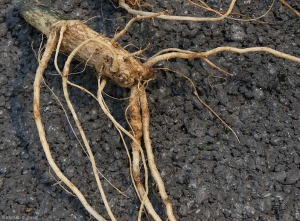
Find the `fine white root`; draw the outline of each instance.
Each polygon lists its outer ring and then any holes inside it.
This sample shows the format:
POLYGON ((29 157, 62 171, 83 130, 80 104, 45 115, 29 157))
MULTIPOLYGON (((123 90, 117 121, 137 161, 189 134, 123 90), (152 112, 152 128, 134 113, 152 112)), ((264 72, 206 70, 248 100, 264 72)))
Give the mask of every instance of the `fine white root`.
POLYGON ((164 49, 158 52, 148 59, 148 61, 158 56, 159 55, 171 52, 175 52, 188 53, 186 54, 190 53, 192 54, 195 52, 186 50, 175 48, 166 48, 168 49, 164 49))
MULTIPOLYGON (((229 7, 227 12, 223 14, 222 13, 220 17, 199 17, 181 16, 161 15, 155 17, 162 19, 169 20, 185 21, 204 22, 213 22, 222 20, 228 17, 232 11, 233 8, 236 2, 236 0, 232 0, 229 7)), ((138 16, 148 16, 156 14, 156 13, 151 12, 147 12, 133 9, 124 1, 126 0, 119 0, 119 6, 124 9, 129 13, 138 16)))
POLYGON ((111 41, 112 44, 116 42, 121 36, 125 34, 132 25, 135 22, 140 20, 153 18, 155 17, 159 17, 159 16, 170 12, 168 11, 162 11, 164 12, 154 13, 149 15, 141 16, 139 15, 131 19, 126 25, 124 29, 114 36, 114 37, 111 41))
POLYGON ((168 219, 168 220, 173 221, 177 220, 176 219, 173 212, 172 204, 166 192, 165 188, 164 183, 156 166, 154 154, 153 153, 150 135, 150 113, 148 107, 148 103, 145 88, 141 86, 140 89, 140 100, 142 112, 142 122, 143 132, 144 144, 146 149, 148 162, 151 173, 154 180, 157 186, 158 186, 159 192, 164 203, 166 208, 168 219))
POLYGON ((41 143, 46 156, 48 162, 50 166, 53 170, 57 177, 68 186, 71 190, 78 198, 87 211, 99 221, 105 221, 104 217, 101 216, 87 201, 84 196, 76 186, 64 175, 56 164, 52 156, 49 144, 48 144, 44 127, 42 122, 40 110, 40 94, 41 82, 43 78, 43 74, 47 66, 58 40, 57 33, 56 31, 53 31, 49 34, 44 53, 40 61, 39 62, 39 66, 36 73, 34 84, 34 115, 41 143))

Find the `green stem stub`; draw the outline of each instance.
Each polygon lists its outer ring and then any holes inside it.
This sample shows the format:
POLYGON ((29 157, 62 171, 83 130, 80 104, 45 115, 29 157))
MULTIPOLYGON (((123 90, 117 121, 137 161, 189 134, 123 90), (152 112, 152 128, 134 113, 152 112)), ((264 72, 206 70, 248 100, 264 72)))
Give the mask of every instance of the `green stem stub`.
POLYGON ((48 36, 50 31, 50 27, 55 23, 58 21, 63 20, 67 20, 64 16, 50 9, 46 6, 41 4, 39 1, 33 0, 25 0, 22 4, 20 10, 21 13, 25 20, 34 27, 39 30, 43 33, 48 36))

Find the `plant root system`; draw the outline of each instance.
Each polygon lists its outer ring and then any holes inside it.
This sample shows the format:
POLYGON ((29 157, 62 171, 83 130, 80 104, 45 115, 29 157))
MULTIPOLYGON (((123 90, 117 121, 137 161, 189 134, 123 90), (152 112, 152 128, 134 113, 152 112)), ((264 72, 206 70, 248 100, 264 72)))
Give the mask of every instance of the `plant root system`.
MULTIPOLYGON (((210 22, 223 20, 231 14, 236 1, 232 0, 226 13, 217 13, 220 17, 210 18, 196 18, 165 15, 170 12, 154 13, 140 11, 132 8, 139 4, 139 1, 128 1, 120 0, 119 5, 131 14, 136 15, 121 32, 111 39, 92 30, 81 21, 73 20, 64 20, 51 10, 34 2, 23 4, 22 15, 28 22, 47 36, 47 41, 37 69, 34 84, 34 116, 41 142, 49 164, 57 176, 80 201, 89 213, 98 220, 105 220, 104 215, 100 215, 86 199, 83 193, 66 176, 58 166, 52 156, 50 147, 48 143, 42 119, 40 107, 41 83, 43 79, 43 75, 53 52, 56 50, 55 57, 55 66, 62 79, 62 86, 66 102, 78 129, 86 151, 92 165, 92 170, 109 218, 112 220, 116 220, 105 193, 98 173, 97 164, 87 137, 83 129, 79 118, 69 96, 68 85, 75 86, 68 80, 71 62, 75 58, 95 68, 98 74, 98 90, 97 95, 93 95, 98 102, 105 115, 110 119, 120 134, 127 149, 133 184, 141 203, 138 219, 140 220, 144 211, 154 220, 162 220, 156 211, 149 198, 148 179, 148 169, 149 169, 165 207, 168 220, 172 221, 176 220, 171 201, 168 196, 164 183, 156 164, 150 134, 150 116, 146 92, 147 83, 154 79, 154 66, 159 62, 175 58, 190 59, 201 59, 212 67, 226 74, 232 75, 220 68, 208 59, 212 55, 227 52, 240 54, 258 52, 266 52, 278 57, 300 63, 300 58, 266 47, 254 47, 242 49, 224 46, 202 52, 193 52, 174 48, 164 49, 153 56, 143 63, 135 58, 133 54, 125 50, 117 41, 130 27, 135 21, 148 18, 158 18, 172 20, 180 20, 201 22, 206 21, 210 22), (128 110, 129 122, 132 132, 128 131, 116 121, 105 103, 102 94, 108 80, 113 80, 119 87, 131 88, 128 110), (68 55, 62 72, 58 67, 57 59, 59 51, 68 55), (128 136, 131 140, 132 153, 130 154, 122 135, 128 136), (141 162, 143 166, 141 172, 141 162)), ((206 107, 210 107, 201 100, 192 81, 188 78, 192 84, 197 97, 206 107)), ((233 131, 213 110, 209 108, 226 126, 233 131)), ((208 11, 208 5, 204 5, 208 11)))

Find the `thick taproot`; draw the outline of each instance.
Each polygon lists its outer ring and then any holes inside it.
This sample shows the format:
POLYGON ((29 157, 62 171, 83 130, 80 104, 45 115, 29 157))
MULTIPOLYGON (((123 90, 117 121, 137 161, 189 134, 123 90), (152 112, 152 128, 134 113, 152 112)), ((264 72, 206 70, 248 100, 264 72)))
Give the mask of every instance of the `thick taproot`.
POLYGON ((69 54, 83 42, 89 39, 96 39, 104 44, 109 46, 110 50, 102 45, 95 41, 91 41, 79 50, 76 56, 76 58, 84 62, 88 62, 88 65, 95 67, 98 72, 107 77, 115 81, 120 87, 131 87, 139 81, 148 79, 152 77, 150 69, 130 55, 130 53, 122 48, 118 43, 111 43, 111 39, 106 37, 91 29, 82 22, 77 20, 66 20, 59 14, 36 1, 26 1, 21 8, 21 13, 27 22, 47 36, 49 36, 50 32, 56 31, 58 34, 62 25, 66 25, 66 31, 65 31, 60 51, 65 54, 69 54), (115 58, 117 59, 118 63, 118 69, 114 71, 110 70, 115 58), (112 49, 117 56, 114 57, 111 51, 112 49))

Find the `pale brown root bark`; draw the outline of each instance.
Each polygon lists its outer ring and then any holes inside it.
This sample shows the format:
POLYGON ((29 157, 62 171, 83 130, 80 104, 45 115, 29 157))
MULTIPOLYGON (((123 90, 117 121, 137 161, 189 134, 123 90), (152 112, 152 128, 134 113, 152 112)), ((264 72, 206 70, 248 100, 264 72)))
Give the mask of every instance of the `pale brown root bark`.
MULTIPOLYGON (((111 53, 112 59, 111 68, 110 66, 109 70, 114 73, 118 71, 120 67, 119 66, 118 56, 114 47, 106 42, 101 41, 102 39, 98 37, 94 38, 91 38, 87 39, 79 44, 70 54, 71 58, 72 57, 71 61, 72 60, 74 56, 80 52, 80 49, 82 52, 82 48, 91 42, 95 42, 106 49, 111 53)), ((67 21, 62 21, 58 22, 54 25, 61 29, 66 30, 68 23, 67 21)), ((90 57, 86 60, 90 60, 91 59, 91 55, 90 57)), ((59 44, 61 44, 62 40, 61 38, 59 44)), ((91 54, 92 55, 94 54, 94 50, 91 54)), ((56 53, 56 57, 57 59, 57 55, 56 53)), ((105 67, 101 67, 99 68, 103 68, 105 67)))
MULTIPOLYGON (((210 22, 219 21, 224 19, 228 17, 232 11, 233 8, 236 2, 236 0, 232 0, 229 7, 227 12, 219 17, 199 17, 181 16, 161 15, 155 17, 162 19, 169 20, 185 21, 204 22, 210 22)), ((124 1, 126 0, 119 0, 119 6, 124 9, 129 13, 138 16, 148 16, 156 14, 156 13, 151 12, 147 12, 133 9, 124 1)))
POLYGON ((141 86, 140 96, 140 100, 142 112, 142 117, 143 135, 145 147, 146 149, 149 168, 151 172, 153 178, 157 186, 158 186, 159 192, 164 203, 166 208, 168 219, 168 220, 173 221, 177 220, 176 219, 173 212, 172 204, 166 192, 165 186, 164 183, 156 166, 155 159, 151 142, 150 133, 150 115, 148 107, 148 103, 145 88, 141 86))
POLYGON ((79 45, 89 39, 93 39, 75 55, 77 59, 83 61, 88 61, 88 65, 95 67, 98 73, 101 73, 105 76, 115 81, 120 86, 129 88, 141 80, 147 80, 149 77, 149 71, 141 62, 130 56, 130 53, 122 48, 122 46, 115 42, 112 44, 110 39, 98 33, 91 29, 82 22, 77 20, 64 20, 58 17, 52 10, 35 3, 25 3, 21 9, 21 12, 23 16, 29 23, 48 36, 53 28, 60 29, 62 25, 66 25, 66 30, 64 34, 64 38, 62 39, 60 52, 67 54, 69 54, 79 45))
MULTIPOLYGON (((157 221, 161 221, 161 219, 157 213, 155 211, 151 203, 146 194, 145 189, 142 183, 142 176, 140 170, 140 149, 138 145, 134 142, 131 143, 132 149, 132 163, 133 175, 136 186, 138 191, 137 194, 138 194, 141 201, 141 209, 143 205, 144 204, 147 211, 152 218, 157 221)), ((129 122, 133 131, 134 136, 139 143, 140 147, 141 145, 141 139, 143 135, 140 104, 139 101, 139 91, 137 87, 137 85, 136 85, 131 88, 131 89, 129 112, 130 121, 129 122)), ((140 216, 141 212, 139 215, 140 220, 140 216)))
POLYGON ((41 143, 46 156, 48 162, 50 166, 59 179, 67 185, 75 195, 76 195, 88 212, 98 220, 102 221, 106 220, 98 213, 96 211, 87 201, 83 195, 75 185, 64 175, 56 164, 52 156, 49 144, 48 144, 44 127, 41 119, 40 108, 40 93, 41 83, 43 76, 43 74, 46 68, 52 53, 53 53, 55 47, 58 39, 57 34, 54 30, 49 35, 43 56, 39 62, 39 66, 36 73, 34 84, 34 115, 41 143))

